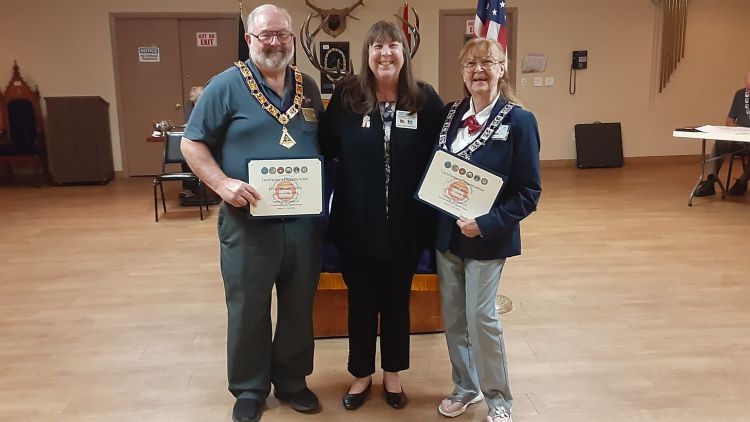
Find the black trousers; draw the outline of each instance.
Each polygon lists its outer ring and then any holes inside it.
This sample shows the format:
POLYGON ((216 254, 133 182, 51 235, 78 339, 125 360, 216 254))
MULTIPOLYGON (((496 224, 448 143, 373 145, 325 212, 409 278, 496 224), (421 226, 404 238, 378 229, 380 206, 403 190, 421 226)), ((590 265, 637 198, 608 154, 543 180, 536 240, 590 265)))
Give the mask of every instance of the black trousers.
POLYGON ((376 339, 378 332, 378 322, 380 322, 380 335, 381 367, 384 371, 395 372, 408 369, 409 365, 410 331, 409 304, 412 279, 419 259, 415 257, 385 259, 381 258, 342 256, 342 274, 348 289, 348 310, 349 353, 348 368, 349 372, 356 377, 365 377, 375 372, 376 339))

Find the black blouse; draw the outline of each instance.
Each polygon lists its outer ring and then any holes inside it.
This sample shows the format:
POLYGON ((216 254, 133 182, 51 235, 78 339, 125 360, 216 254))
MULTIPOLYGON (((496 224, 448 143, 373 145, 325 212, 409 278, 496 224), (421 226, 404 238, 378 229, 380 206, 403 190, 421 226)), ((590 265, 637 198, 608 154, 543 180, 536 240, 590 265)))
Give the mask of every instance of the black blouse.
POLYGON ((384 152, 385 131, 379 107, 369 114, 369 124, 365 124, 365 116, 345 110, 341 102, 341 86, 336 89, 320 122, 319 137, 326 160, 338 160, 337 166, 329 231, 343 255, 382 257, 417 255, 423 249, 433 246, 436 221, 436 213, 413 198, 432 152, 441 124, 440 118, 443 102, 430 85, 420 82, 420 88, 425 98, 425 105, 417 114, 417 129, 399 127, 392 122, 388 149, 390 177, 386 194, 386 156, 384 152))

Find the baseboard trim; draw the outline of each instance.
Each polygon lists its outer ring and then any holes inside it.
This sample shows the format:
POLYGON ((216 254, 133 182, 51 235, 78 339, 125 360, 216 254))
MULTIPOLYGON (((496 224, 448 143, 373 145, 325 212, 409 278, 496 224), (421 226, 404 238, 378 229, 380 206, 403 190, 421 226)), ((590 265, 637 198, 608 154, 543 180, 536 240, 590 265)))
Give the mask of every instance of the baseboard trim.
MULTIPOLYGON (((624 161, 625 165, 633 164, 667 163, 665 162, 677 163, 700 163, 700 156, 692 154, 690 155, 653 156, 625 157, 624 161)), ((551 168, 572 167, 576 167, 576 159, 554 159, 552 160, 541 160, 541 168, 551 168)))

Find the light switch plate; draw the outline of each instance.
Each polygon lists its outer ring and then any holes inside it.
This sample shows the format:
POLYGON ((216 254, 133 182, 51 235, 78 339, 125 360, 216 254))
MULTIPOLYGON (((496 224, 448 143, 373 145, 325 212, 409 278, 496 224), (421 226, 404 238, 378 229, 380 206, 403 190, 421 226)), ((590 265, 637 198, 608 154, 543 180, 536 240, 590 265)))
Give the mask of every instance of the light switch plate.
POLYGON ((543 78, 541 77, 534 77, 534 79, 533 83, 534 87, 539 87, 543 86, 543 78))
POLYGON ((550 77, 552 76, 548 77, 545 77, 545 81, 544 82, 545 86, 553 86, 554 84, 554 77, 550 77))

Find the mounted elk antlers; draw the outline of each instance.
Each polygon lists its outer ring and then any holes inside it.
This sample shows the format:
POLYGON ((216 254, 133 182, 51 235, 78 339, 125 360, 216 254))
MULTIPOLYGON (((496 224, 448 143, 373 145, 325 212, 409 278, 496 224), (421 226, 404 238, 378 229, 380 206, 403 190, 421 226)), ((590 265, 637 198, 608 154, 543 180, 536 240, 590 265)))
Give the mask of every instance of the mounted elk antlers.
POLYGON ((364 6, 363 0, 361 0, 349 7, 344 9, 322 9, 315 6, 308 0, 305 0, 307 6, 314 10, 321 19, 321 24, 323 31, 335 38, 346 30, 346 18, 349 17, 358 21, 358 18, 350 15, 353 10, 360 6, 364 6))
MULTIPOLYGON (((315 36, 319 33, 322 28, 325 32, 326 23, 332 18, 331 14, 326 15, 316 29, 311 33, 309 28, 310 22, 314 15, 311 12, 300 29, 300 37, 301 45, 306 55, 314 67, 326 75, 333 81, 338 81, 353 73, 353 66, 350 58, 347 58, 347 63, 340 63, 335 67, 329 67, 326 62, 320 60, 315 48, 315 36)), ((421 41, 419 30, 419 17, 415 8, 410 8, 415 17, 415 25, 411 24, 407 19, 395 14, 393 15, 406 26, 412 39, 407 38, 409 45, 411 58, 415 57, 421 41)), ((361 3, 362 0, 358 1, 360 2, 343 11, 348 11, 345 16, 361 3)), ((309 6, 317 11, 321 9, 316 9, 306 0, 309 6)))
MULTIPOLYGON (((407 20, 396 14, 393 15, 406 26, 407 26, 411 37, 406 37, 411 53, 411 58, 414 58, 418 49, 420 45, 421 39, 419 31, 419 16, 416 10, 412 7, 410 8, 413 13, 415 17, 415 25, 412 25, 408 20, 408 9, 406 9, 405 17, 407 15, 407 20)), ((404 6, 408 8, 408 4, 404 6)), ((404 28, 405 33, 406 28, 404 28)))
POLYGON ((300 35, 301 45, 306 55, 313 66, 326 75, 333 81, 337 81, 353 73, 353 69, 351 59, 344 65, 340 64, 336 68, 328 67, 319 60, 318 56, 315 50, 315 37, 325 24, 329 17, 324 18, 319 26, 310 34, 309 25, 313 15, 309 14, 300 30, 300 35))

